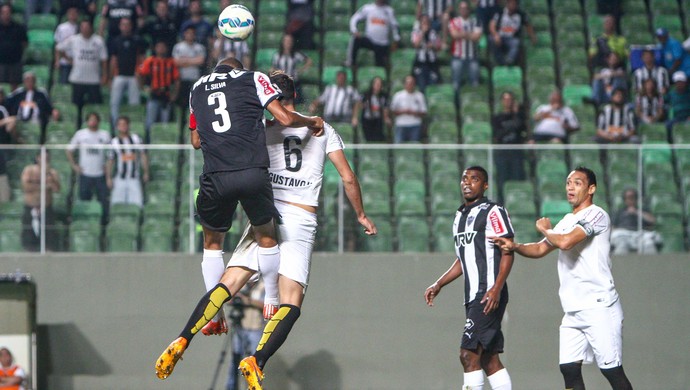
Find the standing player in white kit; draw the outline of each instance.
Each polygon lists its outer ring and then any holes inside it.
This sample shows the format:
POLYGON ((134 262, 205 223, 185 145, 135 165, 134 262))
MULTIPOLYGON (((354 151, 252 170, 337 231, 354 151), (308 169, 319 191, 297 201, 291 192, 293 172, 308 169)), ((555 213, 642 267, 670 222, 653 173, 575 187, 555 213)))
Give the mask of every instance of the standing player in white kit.
POLYGON ((549 218, 541 218, 536 223, 536 228, 544 235, 544 239, 536 243, 520 244, 498 237, 492 239, 504 251, 513 251, 525 257, 539 258, 559 248, 558 269, 560 283, 559 296, 565 313, 560 326, 560 343, 559 362, 566 389, 585 390, 581 369, 583 363, 591 363, 594 357, 598 366, 614 390, 631 390, 632 386, 622 368, 622 343, 623 309, 611 275, 610 245, 611 225, 609 215, 601 208, 593 203, 593 197, 597 187, 596 175, 588 168, 578 167, 568 175, 566 183, 567 199, 573 209, 553 229, 549 218))

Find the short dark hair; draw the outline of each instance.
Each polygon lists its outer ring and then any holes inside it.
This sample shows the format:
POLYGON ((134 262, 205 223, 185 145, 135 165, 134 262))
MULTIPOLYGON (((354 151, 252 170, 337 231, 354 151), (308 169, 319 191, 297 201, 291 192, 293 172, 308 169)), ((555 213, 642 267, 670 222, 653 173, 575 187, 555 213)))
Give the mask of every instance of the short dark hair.
POLYGON ((465 171, 472 170, 474 170, 480 172, 483 177, 483 180, 488 183, 489 179, 489 177, 488 173, 484 167, 476 165, 475 166, 471 166, 466 168, 465 171))
POLYGON ((86 117, 87 121, 91 116, 95 116, 98 121, 100 122, 101 119, 99 114, 97 112, 93 111, 91 112, 89 112, 86 117))
POLYGON ((586 175, 588 180, 588 184, 591 185, 595 185, 596 187, 597 183, 596 174, 590 169, 583 166, 579 166, 574 169, 574 171, 580 172, 586 175))
POLYGON ((270 79, 271 83, 275 84, 282 92, 282 97, 287 101, 295 100, 294 99, 296 95, 294 81, 291 76, 290 76, 281 70, 277 70, 270 73, 270 79))
POLYGON ((117 119, 117 121, 123 120, 129 124, 131 123, 129 116, 124 115, 120 115, 117 119))
POLYGON ((225 57, 218 62, 217 66, 224 65, 230 66, 234 69, 240 69, 240 70, 244 69, 244 65, 236 58, 232 57, 225 57))

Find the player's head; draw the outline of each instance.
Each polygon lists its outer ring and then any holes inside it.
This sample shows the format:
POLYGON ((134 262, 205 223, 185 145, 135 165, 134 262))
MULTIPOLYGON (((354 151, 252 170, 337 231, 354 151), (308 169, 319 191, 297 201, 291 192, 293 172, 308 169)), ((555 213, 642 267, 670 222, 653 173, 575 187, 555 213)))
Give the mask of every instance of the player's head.
POLYGON ((87 114, 87 124, 88 128, 96 131, 100 122, 100 115, 96 112, 91 112, 87 114))
POLYGON ((3 347, 1 348, 0 349, 0 363, 3 367, 7 367, 11 366, 13 361, 13 357, 11 353, 8 348, 4 347, 3 347))
POLYGON ((237 69, 241 70, 245 68, 244 67, 242 63, 237 59, 232 57, 225 57, 218 62, 217 66, 219 66, 223 65, 231 67, 233 69, 237 69))
POLYGON ((638 191, 632 188, 628 188, 623 191, 622 196, 623 201, 626 207, 636 207, 638 202, 637 192, 638 191))
POLYGON ((130 119, 128 116, 122 115, 120 116, 119 116, 116 123, 116 127, 119 133, 123 134, 127 134, 129 132, 130 126, 130 119))
POLYGON ((163 40, 158 40, 155 44, 154 48, 154 52, 157 57, 166 57, 168 54, 168 47, 167 43, 163 40))
POLYGON ((597 186, 597 181, 595 173, 591 169, 581 166, 579 166, 572 171, 568 176, 566 182, 566 188, 567 200, 574 209, 582 205, 587 206, 592 203, 594 194, 597 186))
POLYGON ((611 103, 614 105, 618 106, 622 106, 625 102, 625 91, 624 89, 620 87, 616 87, 611 94, 611 103))
POLYGON ((292 104, 296 96, 294 81, 288 74, 281 70, 277 70, 270 73, 270 77, 271 83, 276 85, 282 92, 283 100, 283 104, 292 104))
POLYGON ((466 204, 472 203, 478 199, 483 197, 485 192, 488 188, 488 173, 482 166, 470 166, 464 170, 461 179, 461 187, 464 199, 466 204))

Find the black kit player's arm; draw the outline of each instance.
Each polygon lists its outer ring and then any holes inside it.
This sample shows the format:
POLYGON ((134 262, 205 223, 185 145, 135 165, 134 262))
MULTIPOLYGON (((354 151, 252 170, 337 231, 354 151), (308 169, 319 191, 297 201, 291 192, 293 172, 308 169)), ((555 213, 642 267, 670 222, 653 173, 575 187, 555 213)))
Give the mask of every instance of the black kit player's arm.
POLYGON ((315 136, 321 136, 323 133, 323 122, 322 118, 315 116, 308 117, 295 112, 286 110, 277 99, 272 100, 266 108, 282 126, 289 127, 308 127, 313 131, 315 136))
POLYGON ((433 301, 436 296, 438 296, 442 288, 446 285, 450 283, 462 275, 463 273, 462 263, 457 257, 450 268, 433 284, 426 289, 424 296, 426 302, 428 306, 433 306, 433 301))

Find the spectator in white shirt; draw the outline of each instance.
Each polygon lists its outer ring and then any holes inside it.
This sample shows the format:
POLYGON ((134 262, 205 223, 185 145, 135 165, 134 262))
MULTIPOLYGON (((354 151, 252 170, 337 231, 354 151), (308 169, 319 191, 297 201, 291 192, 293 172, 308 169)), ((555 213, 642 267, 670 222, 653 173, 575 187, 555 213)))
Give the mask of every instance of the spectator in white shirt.
POLYGON ((76 132, 70 141, 70 145, 66 152, 68 160, 73 170, 79 177, 79 199, 83 201, 90 201, 95 194, 103 209, 101 224, 107 223, 108 197, 107 177, 110 173, 106 169, 106 149, 101 147, 111 143, 111 137, 109 132, 99 128, 100 122, 100 116, 94 112, 90 112, 87 117, 87 127, 76 132), (74 151, 79 150, 78 164, 75 160, 74 151))
POLYGON ((80 118, 83 105, 87 103, 96 104, 102 103, 101 85, 105 85, 107 81, 107 64, 108 54, 104 40, 99 36, 94 34, 91 20, 85 19, 80 22, 80 33, 71 37, 56 47, 63 58, 67 58, 73 66, 68 79, 72 86, 72 102, 77 105, 79 110, 78 114, 80 118))
POLYGON ((427 107, 424 95, 420 92, 416 90, 416 85, 415 78, 411 75, 405 77, 404 89, 398 92, 393 96, 391 104, 391 110, 395 116, 394 125, 394 143, 413 142, 420 142, 422 138, 422 132, 423 120, 427 113, 427 107))
POLYGON ((66 12, 66 21, 58 25, 54 34, 54 41, 56 45, 55 55, 55 69, 58 69, 58 82, 61 84, 67 84, 69 75, 71 71, 72 67, 71 63, 66 58, 62 57, 57 49, 57 45, 60 45, 62 42, 75 35, 79 32, 79 27, 78 20, 80 15, 77 7, 70 7, 66 12))
POLYGON ((205 63, 206 53, 205 46, 195 41, 196 37, 196 31, 194 25, 188 25, 183 32, 183 41, 179 42, 173 47, 172 56, 176 64, 179 69, 181 85, 180 92, 178 96, 180 104, 185 108, 188 103, 189 92, 192 86, 201 76, 201 66, 205 63))
POLYGON ((366 4, 359 9, 350 19, 350 30, 352 37, 349 42, 347 59, 344 65, 349 66, 357 64, 357 54, 359 49, 363 47, 372 50, 375 56, 375 62, 376 66, 387 67, 391 48, 391 34, 396 46, 400 40, 399 27, 392 8, 386 4, 386 0, 375 0, 374 3, 366 4), (363 35, 357 30, 357 24, 362 21, 365 21, 365 30, 363 35))
POLYGON ((538 107, 534 115, 534 120, 537 122, 533 132, 531 143, 542 141, 546 141, 554 143, 566 143, 569 133, 579 130, 580 125, 572 109, 564 105, 562 95, 560 91, 553 91, 549 99, 549 104, 545 104, 538 107))

